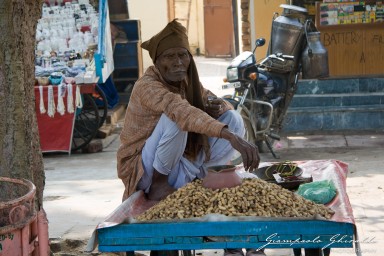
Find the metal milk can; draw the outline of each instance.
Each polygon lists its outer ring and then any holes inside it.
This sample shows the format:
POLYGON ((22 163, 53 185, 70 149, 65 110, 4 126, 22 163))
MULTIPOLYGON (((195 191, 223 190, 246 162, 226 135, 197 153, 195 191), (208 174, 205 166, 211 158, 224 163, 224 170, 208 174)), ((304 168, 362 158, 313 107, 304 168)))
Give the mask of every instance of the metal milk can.
POLYGON ((271 37, 268 52, 268 54, 282 53, 286 55, 293 55, 296 59, 300 55, 302 50, 304 38, 304 25, 307 15, 307 9, 293 5, 282 4, 279 6, 283 8, 283 13, 279 16, 273 20, 272 25, 271 37))
POLYGON ((306 36, 307 40, 307 45, 302 54, 302 79, 313 79, 327 77, 329 76, 328 55, 328 51, 323 45, 320 40, 320 32, 318 31, 311 32, 307 32, 307 23, 312 23, 313 27, 315 27, 311 21, 307 21, 305 27, 306 36))

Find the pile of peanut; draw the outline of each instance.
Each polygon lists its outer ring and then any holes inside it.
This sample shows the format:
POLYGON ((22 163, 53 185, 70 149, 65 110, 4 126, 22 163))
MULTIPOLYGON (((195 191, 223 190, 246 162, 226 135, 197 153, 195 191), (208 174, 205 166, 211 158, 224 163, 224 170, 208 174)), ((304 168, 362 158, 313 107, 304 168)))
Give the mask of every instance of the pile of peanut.
POLYGON ((331 209, 323 205, 317 204, 302 197, 289 190, 285 189, 278 185, 259 179, 244 179, 242 185, 236 187, 219 189, 213 190, 202 186, 201 180, 194 181, 179 189, 151 208, 137 217, 136 219, 140 221, 144 221, 160 219, 164 220, 169 219, 178 219, 198 217, 213 213, 229 216, 252 216, 275 217, 312 217, 317 214, 329 219, 334 213, 331 209))

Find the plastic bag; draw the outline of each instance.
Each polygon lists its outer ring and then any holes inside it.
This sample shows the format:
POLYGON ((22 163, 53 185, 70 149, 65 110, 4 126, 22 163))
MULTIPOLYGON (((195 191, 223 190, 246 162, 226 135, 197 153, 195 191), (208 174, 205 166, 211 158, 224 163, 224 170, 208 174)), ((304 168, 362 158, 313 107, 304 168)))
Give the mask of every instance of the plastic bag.
POLYGON ((319 204, 326 204, 330 202, 335 196, 337 192, 336 188, 331 180, 325 180, 321 181, 318 181, 309 183, 301 184, 298 189, 297 193, 307 199, 319 204))

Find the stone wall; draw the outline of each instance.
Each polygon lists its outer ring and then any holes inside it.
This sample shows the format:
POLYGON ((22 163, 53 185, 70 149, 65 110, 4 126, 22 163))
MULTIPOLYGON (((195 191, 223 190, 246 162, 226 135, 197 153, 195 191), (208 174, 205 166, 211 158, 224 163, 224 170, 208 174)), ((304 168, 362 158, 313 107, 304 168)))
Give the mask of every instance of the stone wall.
POLYGON ((242 51, 250 51, 251 49, 251 32, 249 18, 249 0, 241 0, 241 33, 242 47, 242 51))

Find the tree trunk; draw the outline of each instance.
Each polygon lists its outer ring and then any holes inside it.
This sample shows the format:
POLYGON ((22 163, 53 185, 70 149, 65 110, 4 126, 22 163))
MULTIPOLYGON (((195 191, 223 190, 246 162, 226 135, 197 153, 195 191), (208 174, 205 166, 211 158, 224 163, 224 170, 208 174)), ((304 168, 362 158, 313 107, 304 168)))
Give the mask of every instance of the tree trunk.
POLYGON ((35 108, 34 83, 35 79, 34 71, 35 49, 35 41, 36 25, 38 20, 41 16, 42 0, 0 0, 0 118, 2 123, 0 126, 0 176, 21 179, 23 178, 32 181, 35 185, 37 190, 36 197, 38 207, 42 207, 45 178, 42 155, 40 146, 35 108))

